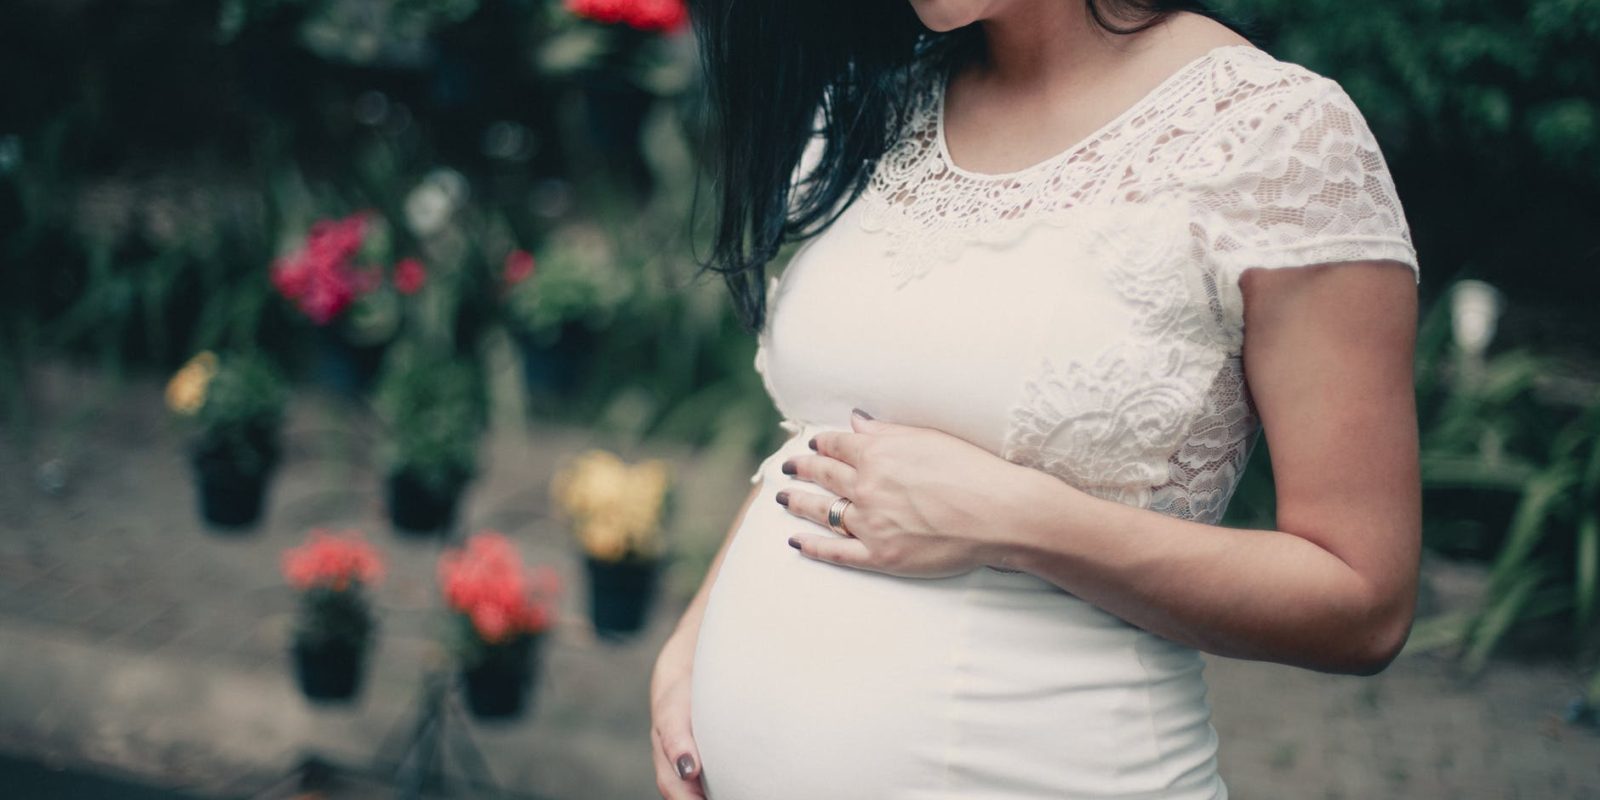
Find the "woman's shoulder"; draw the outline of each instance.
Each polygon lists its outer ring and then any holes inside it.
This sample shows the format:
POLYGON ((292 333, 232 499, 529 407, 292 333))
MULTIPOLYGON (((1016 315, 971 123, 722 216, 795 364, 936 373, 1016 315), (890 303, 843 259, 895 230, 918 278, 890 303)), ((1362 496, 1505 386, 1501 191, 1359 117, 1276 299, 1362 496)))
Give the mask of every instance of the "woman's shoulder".
POLYGON ((1162 41, 1160 49, 1147 51, 1151 59, 1168 64, 1185 64, 1176 69, 1176 77, 1187 74, 1182 87, 1189 96, 1171 104, 1183 116, 1222 119, 1247 107, 1254 109, 1289 102, 1338 87, 1332 79, 1295 61, 1281 58, 1213 18, 1195 12, 1181 11, 1147 35, 1162 41))
POLYGON ((1299 63, 1279 58, 1268 51, 1253 45, 1228 45, 1215 51, 1207 77, 1204 110, 1211 111, 1213 118, 1219 121, 1245 113, 1259 113, 1344 94, 1342 86, 1334 79, 1299 63))
POLYGON ((1175 175, 1197 213, 1191 227, 1209 242, 1210 255, 1235 285, 1243 269, 1377 258, 1397 260, 1417 268, 1417 258, 1397 188, 1381 146, 1357 104, 1338 81, 1304 65, 1242 50, 1217 67, 1221 75, 1204 118, 1184 146, 1175 175))
POLYGON ((1256 46, 1231 46, 1211 62, 1199 101, 1187 105, 1183 127, 1194 133, 1179 164, 1203 169, 1217 162, 1204 156, 1226 156, 1225 161, 1234 164, 1247 163, 1252 155, 1264 155, 1274 150, 1306 146, 1310 140, 1356 139, 1363 145, 1376 146, 1361 110, 1338 80, 1299 63, 1279 58, 1256 46))

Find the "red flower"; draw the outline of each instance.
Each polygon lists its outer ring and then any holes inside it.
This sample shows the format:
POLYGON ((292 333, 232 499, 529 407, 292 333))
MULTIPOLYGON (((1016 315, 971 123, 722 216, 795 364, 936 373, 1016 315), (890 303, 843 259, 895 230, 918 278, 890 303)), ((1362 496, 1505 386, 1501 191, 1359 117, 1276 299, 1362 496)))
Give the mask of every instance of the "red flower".
POLYGON ((419 291, 426 282, 427 274, 420 260, 413 258, 405 258, 395 264, 393 279, 396 290, 405 295, 412 295, 419 291))
POLYGON ((364 244, 372 212, 363 210, 341 219, 321 219, 313 224, 302 246, 294 252, 275 261, 270 269, 273 286, 286 298, 290 300, 317 325, 325 325, 337 318, 355 299, 377 288, 378 276, 374 267, 358 271, 350 263, 364 244))
POLYGON ((320 587, 342 592, 357 585, 374 585, 381 582, 385 574, 385 567, 376 549, 364 540, 360 531, 354 529, 333 533, 321 528, 310 530, 306 543, 284 551, 281 561, 282 572, 291 585, 302 591, 320 587))
POLYGON ((688 12, 684 0, 566 0, 565 7, 574 14, 607 24, 622 23, 641 30, 674 31, 683 26, 688 19, 688 12))
POLYGON ((328 325, 355 301, 356 296, 354 275, 342 270, 312 268, 306 278, 306 290, 298 297, 300 309, 318 326, 328 325))
POLYGON ((535 270, 535 260, 532 254, 525 250, 515 249, 506 256, 502 275, 504 284, 508 286, 514 286, 531 277, 535 270))
POLYGON ((468 619, 478 637, 491 644, 503 642, 521 634, 541 632, 553 624, 552 605, 561 590, 560 575, 546 565, 525 572, 520 556, 509 538, 498 532, 485 530, 469 538, 465 548, 445 552, 439 560, 438 575, 447 604, 468 619))

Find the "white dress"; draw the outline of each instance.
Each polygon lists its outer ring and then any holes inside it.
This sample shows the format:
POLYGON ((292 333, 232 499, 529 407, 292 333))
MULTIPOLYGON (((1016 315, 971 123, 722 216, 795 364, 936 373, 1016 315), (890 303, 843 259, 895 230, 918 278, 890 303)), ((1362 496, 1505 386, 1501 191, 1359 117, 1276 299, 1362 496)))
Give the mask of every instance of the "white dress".
POLYGON ((837 535, 773 502, 779 489, 823 490, 779 470, 818 430, 848 430, 852 406, 888 421, 940 429, 1102 498, 1213 525, 1220 520, 1260 429, 1241 369, 1243 270, 1371 259, 1399 261, 1420 277, 1410 233, 1384 158, 1358 109, 1336 81, 1247 45, 1227 45, 1196 58, 1074 148, 1015 173, 978 175, 953 165, 942 138, 943 76, 924 69, 911 130, 878 165, 868 191, 769 282, 769 316, 754 363, 792 436, 750 479, 765 482, 733 540, 709 595, 692 666, 691 720, 709 800, 933 800, 1106 798, 1225 799, 1199 652, 1127 623, 1034 575, 985 567, 942 580, 897 577, 807 559, 785 541, 797 531, 837 535))

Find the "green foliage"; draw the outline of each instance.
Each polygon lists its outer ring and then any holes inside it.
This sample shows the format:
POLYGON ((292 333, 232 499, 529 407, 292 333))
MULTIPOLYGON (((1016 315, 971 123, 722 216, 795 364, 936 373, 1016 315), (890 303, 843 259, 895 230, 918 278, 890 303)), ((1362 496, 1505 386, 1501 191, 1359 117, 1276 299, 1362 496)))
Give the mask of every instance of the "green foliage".
POLYGON ((436 26, 462 20, 478 10, 480 0, 389 0, 383 3, 355 3, 338 0, 223 0, 218 11, 217 32, 219 39, 227 41, 237 37, 247 26, 291 14, 302 26, 302 40, 325 57, 340 57, 353 61, 369 61, 386 46, 392 48, 423 36, 436 26))
POLYGON ((513 674, 522 674, 531 668, 533 659, 537 657, 542 638, 549 633, 548 629, 535 633, 520 633, 502 642, 490 643, 477 634, 469 615, 452 611, 446 620, 447 632, 444 638, 447 648, 454 656, 458 665, 463 668, 484 667, 513 674))
MULTIPOLYGON (((1218 0, 1220 10, 1259 23, 1264 45, 1280 58, 1306 66, 1338 81, 1362 110, 1382 144, 1412 228, 1422 266, 1424 292, 1455 275, 1481 277, 1513 292, 1523 303, 1533 300, 1576 311, 1573 297, 1592 297, 1600 288, 1600 270, 1594 269, 1593 209, 1600 206, 1600 16, 1600 3, 1582 0, 1218 0)), ((1569 331, 1558 338, 1600 338, 1600 326, 1590 317, 1569 320, 1569 331)), ((1530 321, 1548 327, 1554 318, 1530 321)))
POLYGON ((387 458, 391 471, 405 471, 441 493, 458 489, 475 475, 479 440, 488 420, 487 394, 480 364, 405 342, 387 354, 375 404, 387 427, 387 458))
POLYGON ((283 376, 265 357, 254 353, 231 353, 218 357, 217 370, 207 388, 205 399, 196 418, 209 435, 227 436, 238 431, 259 428, 275 428, 280 427, 288 396, 283 376))
POLYGON ((1600 396, 1576 410, 1550 397, 1544 385, 1563 370, 1562 362, 1517 348, 1508 349, 1475 366, 1450 348, 1449 338, 1433 335, 1447 319, 1447 303, 1439 303, 1423 324, 1418 353, 1423 479, 1429 497, 1448 496, 1462 501, 1446 505, 1426 504, 1425 518, 1435 534, 1429 539, 1434 548, 1486 555, 1491 563, 1487 591, 1480 605, 1468 613, 1420 621, 1408 647, 1413 650, 1456 645, 1468 672, 1480 671, 1511 635, 1536 622, 1563 621, 1571 649, 1592 667, 1600 667, 1600 540, 1600 396), (1495 526, 1479 541, 1463 542, 1464 524, 1495 526), (1462 520, 1487 507, 1508 509, 1503 518, 1462 520), (1501 503, 1484 503, 1485 498, 1503 498, 1501 503))
POLYGON ((203 459, 224 459, 248 471, 265 470, 275 464, 279 454, 278 438, 288 397, 287 386, 281 373, 264 357, 255 353, 227 353, 217 358, 214 373, 204 388, 204 400, 193 417, 198 434, 194 449, 196 456, 203 459))
POLYGON ((569 323, 579 323, 592 329, 608 328, 615 322, 618 313, 635 294, 641 265, 634 253, 621 252, 605 230, 593 224, 578 223, 564 226, 553 233, 540 251, 534 276, 520 284, 511 292, 508 302, 508 317, 518 330, 530 336, 537 345, 548 346, 559 336, 561 327, 569 323))
POLYGON ((359 584, 340 591, 324 586, 315 587, 300 593, 300 609, 294 634, 296 642, 310 646, 341 643, 353 644, 364 648, 369 644, 376 630, 376 622, 364 589, 359 584))

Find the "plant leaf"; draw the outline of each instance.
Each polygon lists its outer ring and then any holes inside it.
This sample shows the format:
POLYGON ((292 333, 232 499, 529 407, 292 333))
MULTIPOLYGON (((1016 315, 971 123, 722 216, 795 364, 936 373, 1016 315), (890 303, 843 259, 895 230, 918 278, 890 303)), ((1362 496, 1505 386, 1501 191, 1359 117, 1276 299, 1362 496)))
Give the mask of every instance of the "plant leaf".
POLYGON ((1578 527, 1575 561, 1574 597, 1576 627, 1580 636, 1587 632, 1595 620, 1597 594, 1600 590, 1596 583, 1600 580, 1600 518, 1593 510, 1583 516, 1578 527))
POLYGON ((1491 594, 1498 594, 1504 590, 1508 582, 1521 579, 1523 565, 1548 530, 1547 521, 1551 507, 1577 479, 1577 473, 1571 462, 1561 462, 1551 466, 1530 480, 1513 518, 1511 528, 1496 560, 1490 576, 1491 594))
POLYGON ((1474 618, 1473 611, 1459 611, 1431 616, 1415 623, 1402 650, 1402 655, 1413 655, 1449 647, 1458 647, 1466 640, 1474 618))
POLYGON ((1469 674, 1476 674, 1481 670, 1504 635, 1518 619, 1533 590, 1544 577, 1542 570, 1530 569, 1520 573, 1513 584, 1496 598, 1478 620, 1463 658, 1465 668, 1469 674))

